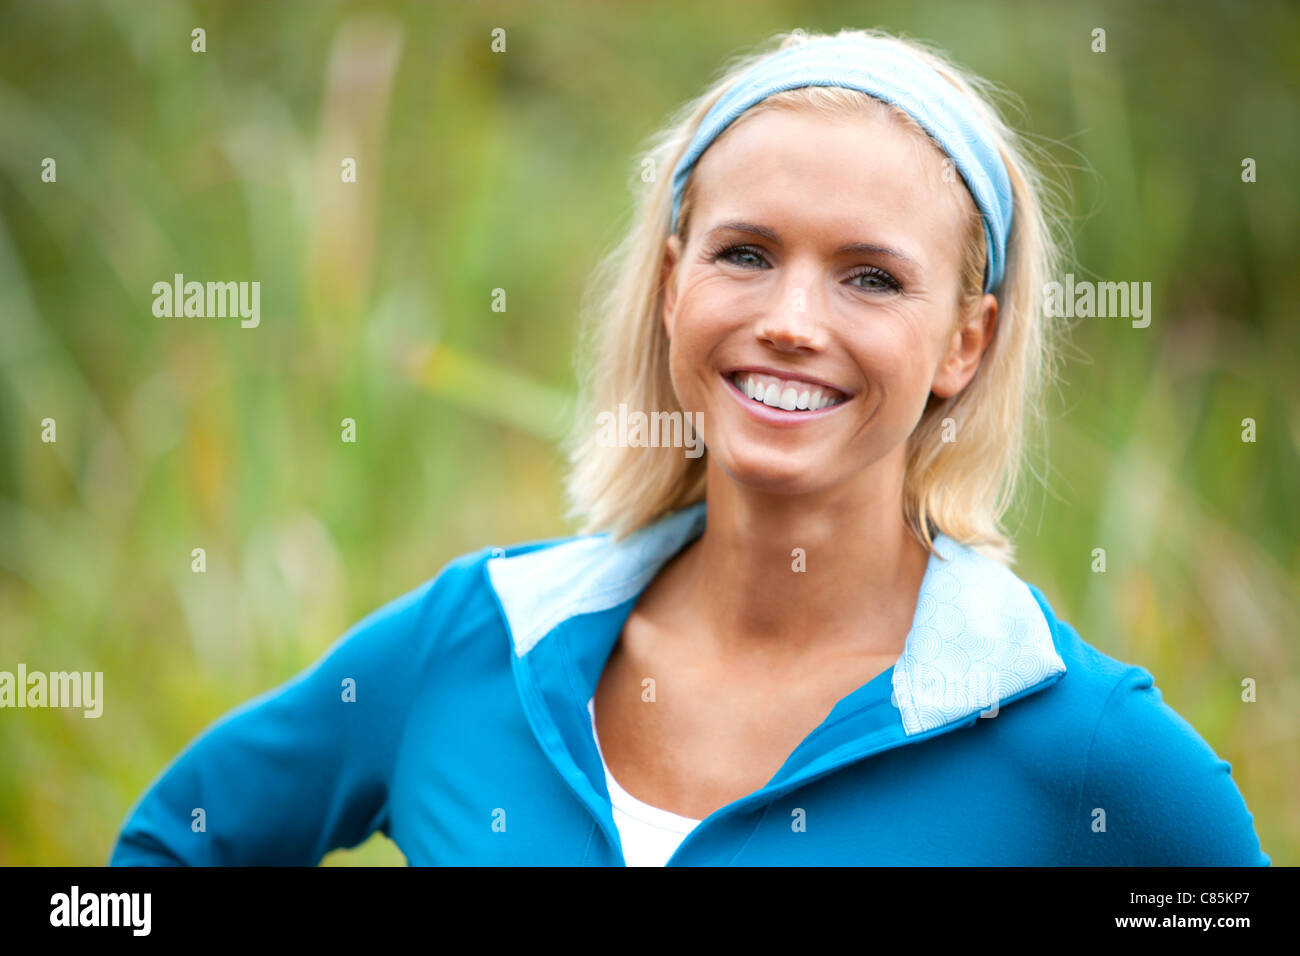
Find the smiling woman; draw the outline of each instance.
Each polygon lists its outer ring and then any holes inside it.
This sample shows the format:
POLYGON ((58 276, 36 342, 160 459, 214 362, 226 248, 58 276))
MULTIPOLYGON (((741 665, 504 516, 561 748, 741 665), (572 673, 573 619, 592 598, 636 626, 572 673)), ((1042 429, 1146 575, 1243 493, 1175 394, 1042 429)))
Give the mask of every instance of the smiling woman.
MULTIPOLYGON (((636 226, 604 267, 605 294, 588 334, 596 354, 587 397, 598 408, 626 401, 670 406, 667 363, 646 363, 635 343, 653 341, 652 356, 667 355, 668 330, 644 274, 651 264, 670 304, 683 281, 702 282, 705 296, 717 293, 716 276, 728 275, 729 315, 768 294, 782 305, 766 321, 802 323, 816 334, 826 307, 857 312, 859 336, 874 336, 877 350, 903 333, 960 341, 955 354, 927 356, 897 337, 888 343, 915 360, 932 360, 933 387, 888 410, 912 416, 905 434, 880 435, 905 462, 904 513, 917 539, 928 544, 935 524, 991 556, 1009 563, 1014 549, 998 524, 1015 492, 1031 417, 1056 362, 1056 329, 1037 314, 1037 290, 1062 259, 1041 178, 1029 160, 1031 150, 975 91, 985 85, 920 45, 865 31, 844 31, 832 56, 860 87, 881 88, 879 76, 852 72, 866 64, 883 74, 887 55, 918 59, 935 70, 969 123, 985 130, 984 162, 1004 179, 1000 230, 986 229, 962 169, 912 114, 860 89, 833 84, 792 87, 763 96, 720 128, 707 148, 696 149, 693 173, 682 175, 686 141, 720 105, 756 99, 737 78, 761 75, 778 58, 763 52, 744 60, 695 102, 653 148, 656 164, 678 164, 670 213, 667 182, 647 197, 636 226), (852 40, 874 44, 874 58, 853 59, 852 40), (675 268, 684 250, 711 269, 675 268), (997 296, 986 291, 991 258, 1001 277, 997 296), (676 225, 666 244, 656 219, 665 214, 676 225), (788 247, 776 222, 792 224, 788 247), (838 294, 809 304, 833 285, 838 294), (991 244, 998 231, 1007 249, 991 244)), ((574 434, 571 491, 576 513, 589 519, 584 529, 629 533, 665 511, 704 498, 706 460, 693 464, 655 459, 628 469, 629 455, 592 455, 589 434, 574 434), (671 489, 668 502, 628 486, 671 489), (637 480, 648 468, 657 473, 650 483, 637 480)), ((806 36, 781 38, 779 51, 805 47, 806 36)), ((793 364, 826 364, 796 346, 793 364)), ((936 130, 935 107, 916 109, 936 130)), ((1000 192, 990 183, 981 192, 995 198, 1000 192)), ((778 77, 777 87, 801 81, 778 77)))
POLYGON ((417 864, 1268 865, 1229 767, 1161 697, 1149 673, 1099 652, 1056 616, 1043 593, 1010 571, 1011 543, 999 525, 1021 470, 1026 428, 1053 363, 1053 336, 1036 296, 1060 258, 1030 154, 980 92, 983 84, 924 47, 878 33, 846 30, 835 36, 781 35, 773 48, 740 60, 661 135, 652 151, 656 167, 674 169, 648 192, 628 235, 600 272, 587 379, 571 445, 573 513, 587 522, 580 535, 472 552, 354 627, 309 671, 218 721, 168 768, 126 820, 113 862, 306 863, 381 829, 417 864), (705 451, 692 456, 670 442, 609 440, 614 411, 695 422, 705 451))
MULTIPOLYGON (((943 183, 942 155, 936 147, 918 151, 914 134, 891 121, 889 107, 863 96, 865 107, 843 118, 771 109, 734 126, 706 152, 695 174, 700 198, 692 211, 700 238, 670 237, 665 258, 665 325, 674 391, 687 407, 703 409, 710 457, 737 486, 766 485, 803 510, 808 502, 789 497, 827 491, 843 500, 863 501, 885 475, 904 475, 908 442, 931 396, 950 400, 971 382, 992 335, 998 299, 962 288, 961 236, 974 207, 962 186, 943 183), (829 383, 844 400, 820 418, 765 411, 762 405, 741 403, 745 412, 766 424, 784 420, 809 426, 797 431, 746 426, 717 387, 718 365, 725 381, 740 367, 783 377, 810 385, 829 383), (735 213, 755 223, 763 234, 736 229, 735 213)), ((763 404, 779 404, 780 386, 766 384, 763 404)), ((930 407, 930 418, 945 412, 940 400, 930 407)))

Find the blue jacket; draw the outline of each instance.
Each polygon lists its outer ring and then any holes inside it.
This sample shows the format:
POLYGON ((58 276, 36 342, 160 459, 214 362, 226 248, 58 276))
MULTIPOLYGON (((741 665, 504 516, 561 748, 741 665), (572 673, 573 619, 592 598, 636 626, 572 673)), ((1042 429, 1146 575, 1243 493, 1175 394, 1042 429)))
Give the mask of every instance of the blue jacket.
MULTIPOLYGON (((605 535, 570 537, 476 551, 453 560, 435 578, 369 615, 348 631, 308 670, 218 719, 179 754, 131 809, 111 855, 111 864, 312 865, 333 848, 354 846, 379 829, 416 865, 624 865, 586 704, 631 609, 659 568, 704 529, 705 505, 699 502, 615 544, 605 535)), ((1055 616, 1043 594, 997 563, 941 535, 923 580, 912 630, 896 664, 842 699, 764 787, 712 813, 683 840, 668 865, 1269 865, 1228 764, 1163 700, 1149 673, 1100 653, 1055 616)))

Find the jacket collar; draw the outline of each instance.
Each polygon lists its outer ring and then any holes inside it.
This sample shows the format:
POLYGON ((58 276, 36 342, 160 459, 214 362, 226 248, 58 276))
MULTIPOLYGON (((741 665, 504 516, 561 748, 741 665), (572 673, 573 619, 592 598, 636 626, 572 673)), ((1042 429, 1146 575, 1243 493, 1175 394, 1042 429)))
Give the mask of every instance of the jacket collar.
MULTIPOLYGON (((892 703, 905 734, 911 736, 969 718, 972 714, 996 712, 998 705, 1059 679, 1067 669, 1053 643, 1050 624, 1026 584, 1008 568, 940 533, 924 574, 913 623, 892 674, 892 703)), ((704 501, 669 515, 614 544, 608 534, 577 537, 513 554, 508 552, 487 561, 487 574, 509 627, 515 656, 522 659, 559 626, 578 616, 609 610, 639 595, 667 561, 704 530, 706 514, 704 501)))

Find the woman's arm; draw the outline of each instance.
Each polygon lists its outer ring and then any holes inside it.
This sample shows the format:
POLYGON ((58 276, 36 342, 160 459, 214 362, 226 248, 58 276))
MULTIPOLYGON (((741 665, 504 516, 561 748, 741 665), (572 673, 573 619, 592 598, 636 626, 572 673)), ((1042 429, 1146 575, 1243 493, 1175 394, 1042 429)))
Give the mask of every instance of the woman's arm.
POLYGON ((379 609, 352 627, 308 670, 226 714, 203 731, 167 766, 129 813, 110 858, 110 865, 315 865, 331 849, 356 845, 377 829, 387 833, 388 785, 413 693, 434 629, 423 625, 429 606, 446 596, 450 568, 463 563, 459 559, 432 580, 379 609))
POLYGON ((1268 866, 1272 862, 1262 850, 1242 794, 1230 774, 1230 768, 1184 718, 1166 704, 1150 673, 1137 666, 1126 671, 1104 705, 1094 734, 1085 769, 1077 834, 1072 846, 1070 865, 1213 866, 1268 866), (1105 830, 1100 829, 1098 810, 1104 811, 1105 830))

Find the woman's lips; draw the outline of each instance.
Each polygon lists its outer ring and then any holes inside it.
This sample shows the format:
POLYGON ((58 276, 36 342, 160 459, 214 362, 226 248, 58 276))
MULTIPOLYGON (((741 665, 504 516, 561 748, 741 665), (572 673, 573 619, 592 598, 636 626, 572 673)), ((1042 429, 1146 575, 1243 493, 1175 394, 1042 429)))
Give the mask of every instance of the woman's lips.
POLYGON ((742 393, 752 400, 789 411, 798 409, 815 411, 827 406, 837 404, 847 399, 848 395, 841 391, 819 381, 796 378, 750 369, 740 369, 729 374, 730 379, 742 393))
MULTIPOLYGON (((752 375, 756 378, 776 380, 774 376, 758 376, 754 373, 740 372, 731 374, 720 373, 724 388, 755 418, 765 423, 780 426, 794 426, 802 423, 820 420, 848 405, 852 398, 841 392, 834 393, 841 398, 838 402, 816 409, 789 409, 771 405, 747 396, 736 383, 735 378, 752 375)), ((803 383, 808 392, 806 401, 810 402, 815 389, 808 383, 803 383)), ((805 395, 801 391, 795 398, 796 402, 805 395)), ((785 404, 790 404, 788 391, 785 404)), ((789 384, 793 385, 793 380, 789 380, 789 384)))

